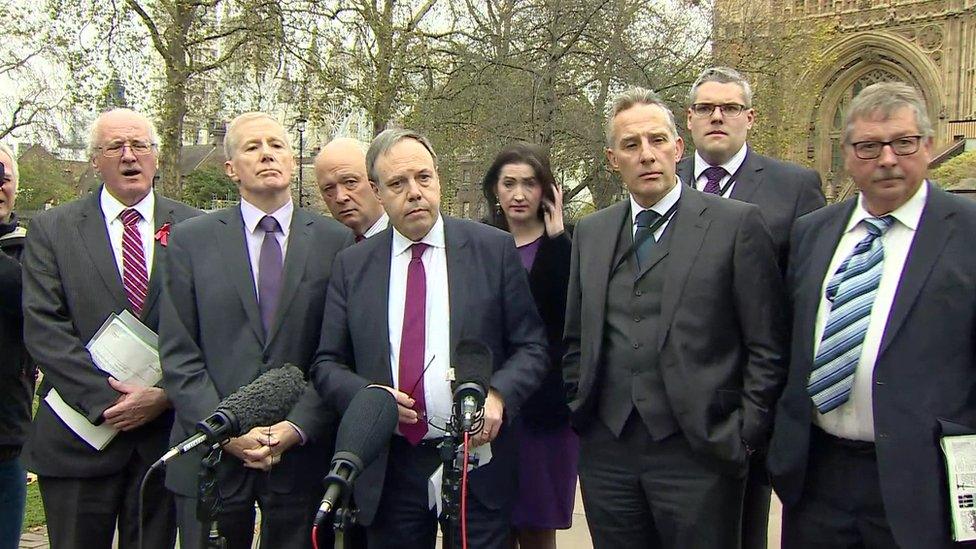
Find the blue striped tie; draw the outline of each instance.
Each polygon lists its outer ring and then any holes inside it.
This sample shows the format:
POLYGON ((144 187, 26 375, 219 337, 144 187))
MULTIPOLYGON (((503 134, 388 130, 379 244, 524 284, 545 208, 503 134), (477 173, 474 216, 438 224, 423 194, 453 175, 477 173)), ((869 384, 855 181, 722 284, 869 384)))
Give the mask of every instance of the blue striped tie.
POLYGON ((892 215, 879 218, 867 218, 862 221, 868 232, 839 267, 826 287, 826 298, 831 303, 831 307, 808 383, 807 389, 820 413, 824 414, 838 407, 848 400, 853 383, 854 374, 860 355, 883 268, 884 250, 880 236, 891 227, 894 221, 892 215))

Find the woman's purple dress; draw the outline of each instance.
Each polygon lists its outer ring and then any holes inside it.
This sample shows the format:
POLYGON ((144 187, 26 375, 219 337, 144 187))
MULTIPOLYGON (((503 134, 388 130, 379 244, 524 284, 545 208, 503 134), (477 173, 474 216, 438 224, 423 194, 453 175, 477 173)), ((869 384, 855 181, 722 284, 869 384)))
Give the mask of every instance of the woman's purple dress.
MULTIPOLYGON (((577 480, 577 470, 579 451, 579 439, 567 423, 555 429, 532 429, 520 422, 516 422, 516 435, 519 442, 519 494, 513 513, 513 527, 521 529, 566 529, 571 526, 577 480)), ((522 263, 527 270, 531 269, 541 242, 541 238, 518 248, 522 263)))

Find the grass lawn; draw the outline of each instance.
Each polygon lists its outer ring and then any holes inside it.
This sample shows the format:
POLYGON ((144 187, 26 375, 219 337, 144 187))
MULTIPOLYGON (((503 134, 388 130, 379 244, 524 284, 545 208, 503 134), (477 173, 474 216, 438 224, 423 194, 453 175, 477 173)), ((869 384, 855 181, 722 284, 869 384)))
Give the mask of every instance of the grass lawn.
POLYGON ((22 532, 30 528, 45 524, 46 522, 37 481, 30 483, 27 487, 27 496, 24 522, 22 532))

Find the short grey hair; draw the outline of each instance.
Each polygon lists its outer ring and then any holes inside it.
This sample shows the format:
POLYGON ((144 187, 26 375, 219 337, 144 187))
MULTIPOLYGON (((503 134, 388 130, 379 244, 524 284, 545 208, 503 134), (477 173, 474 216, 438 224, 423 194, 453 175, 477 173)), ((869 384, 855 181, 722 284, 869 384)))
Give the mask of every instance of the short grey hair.
POLYGON ((367 171, 369 179, 378 185, 381 183, 376 172, 375 166, 378 158, 388 153, 391 148, 399 142, 405 139, 411 139, 420 143, 429 153, 433 159, 435 168, 437 167, 437 156, 429 140, 423 135, 416 131, 404 128, 398 128, 394 129, 387 129, 383 131, 373 139, 366 154, 366 161, 367 171))
POLYGON ((13 186, 16 190, 19 184, 19 171, 17 159, 11 148, 0 141, 0 153, 4 154, 10 158, 11 163, 10 167, 13 186))
POLYGON ((231 160, 240 141, 240 136, 236 134, 239 126, 248 122, 263 119, 268 120, 282 127, 285 143, 289 150, 293 150, 287 131, 284 131, 284 127, 277 119, 266 113, 257 111, 241 113, 233 119, 227 124, 223 147, 225 158, 231 160))
POLYGON ((157 129, 153 121, 143 114, 128 108, 116 108, 101 113, 91 126, 89 132, 89 138, 87 151, 89 159, 93 159, 99 152, 100 144, 98 140, 102 122, 107 115, 116 114, 128 114, 145 122, 149 129, 149 135, 151 143, 157 146, 159 145, 159 137, 157 129))
POLYGON ((865 118, 877 113, 881 114, 885 121, 897 111, 903 108, 910 108, 914 113, 917 128, 924 138, 931 137, 934 133, 924 100, 916 88, 901 82, 880 82, 865 87, 850 103, 847 111, 842 138, 844 144, 849 144, 850 135, 857 120, 865 118))
POLYGON ((614 144, 613 121, 618 114, 637 105, 656 105, 666 113, 670 133, 672 138, 677 139, 679 136, 673 112, 657 93, 643 87, 632 87, 616 95, 612 102, 610 112, 605 125, 605 134, 607 147, 612 148, 614 144))
POLYGON ((752 107, 753 92, 749 82, 735 69, 728 67, 710 67, 701 72, 689 91, 688 104, 690 105, 695 103, 698 88, 705 83, 710 82, 714 82, 723 84, 730 83, 738 85, 742 89, 745 105, 748 109, 752 107))

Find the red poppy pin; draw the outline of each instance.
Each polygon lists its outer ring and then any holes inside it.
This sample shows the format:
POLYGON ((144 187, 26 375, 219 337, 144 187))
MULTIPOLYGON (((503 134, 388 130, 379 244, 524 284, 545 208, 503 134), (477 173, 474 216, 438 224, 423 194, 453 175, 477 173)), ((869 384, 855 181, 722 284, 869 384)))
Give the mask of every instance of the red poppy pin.
POLYGON ((155 240, 159 242, 165 248, 168 244, 168 237, 170 232, 171 226, 171 222, 165 222, 159 229, 155 234, 155 240))

